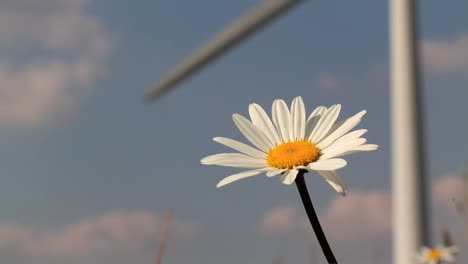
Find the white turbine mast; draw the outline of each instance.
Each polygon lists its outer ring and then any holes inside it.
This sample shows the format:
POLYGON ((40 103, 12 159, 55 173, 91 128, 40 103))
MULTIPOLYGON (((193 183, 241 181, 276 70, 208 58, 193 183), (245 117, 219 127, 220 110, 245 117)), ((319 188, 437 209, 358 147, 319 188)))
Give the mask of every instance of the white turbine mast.
POLYGON ((423 120, 420 90, 418 40, 416 14, 416 0, 390 0, 390 46, 391 70, 392 126, 393 193, 393 236, 394 264, 412 264, 416 262, 416 252, 423 245, 428 246, 429 239, 426 188, 424 156, 424 142, 422 122, 423 120))

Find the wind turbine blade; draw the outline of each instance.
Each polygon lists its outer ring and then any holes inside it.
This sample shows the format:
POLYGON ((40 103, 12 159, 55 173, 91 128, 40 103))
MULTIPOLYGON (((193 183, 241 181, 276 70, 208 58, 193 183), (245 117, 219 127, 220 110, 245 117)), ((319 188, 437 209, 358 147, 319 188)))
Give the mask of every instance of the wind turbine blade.
POLYGON ((204 45, 197 50, 189 57, 170 72, 151 90, 145 96, 145 100, 150 101, 155 100, 173 88, 176 84, 185 79, 210 62, 241 41, 279 15, 302 0, 265 0, 230 25, 223 31, 217 34, 204 45))

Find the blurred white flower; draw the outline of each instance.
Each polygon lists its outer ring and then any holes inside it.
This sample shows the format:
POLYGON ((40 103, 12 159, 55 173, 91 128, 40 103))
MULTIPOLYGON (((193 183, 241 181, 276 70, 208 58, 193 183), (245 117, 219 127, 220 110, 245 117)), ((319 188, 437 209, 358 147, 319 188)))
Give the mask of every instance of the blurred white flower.
POLYGON ((432 248, 422 247, 419 253, 418 259, 420 264, 429 264, 450 263, 455 263, 456 257, 455 259, 455 255, 458 251, 458 247, 457 246, 453 246, 447 247, 440 246, 432 248))
POLYGON ((278 99, 273 102, 271 120, 263 108, 257 104, 250 104, 249 108, 250 120, 239 114, 233 114, 233 121, 241 132, 256 148, 232 139, 220 137, 215 137, 213 140, 241 153, 223 153, 209 156, 202 159, 201 164, 234 167, 252 169, 229 176, 220 181, 216 186, 219 187, 244 178, 254 176, 265 171, 268 178, 282 173, 281 181, 285 184, 292 184, 300 170, 315 170, 338 192, 343 195, 347 194, 344 180, 334 171, 347 165, 345 160, 339 157, 358 152, 376 150, 378 146, 373 144, 366 144, 366 139, 361 137, 367 130, 361 129, 350 132, 360 122, 366 111, 364 110, 347 119, 336 122, 341 108, 339 104, 334 105, 329 108, 319 106, 306 118, 305 106, 301 97, 295 97, 289 110, 284 100, 278 99))

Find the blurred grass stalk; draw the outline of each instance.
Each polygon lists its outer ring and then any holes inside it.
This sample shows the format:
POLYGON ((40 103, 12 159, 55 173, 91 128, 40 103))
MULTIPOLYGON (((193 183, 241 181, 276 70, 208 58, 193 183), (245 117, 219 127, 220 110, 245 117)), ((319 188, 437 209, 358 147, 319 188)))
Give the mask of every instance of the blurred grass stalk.
POLYGON ((162 257, 166 242, 169 229, 169 226, 172 215, 172 209, 168 209, 167 213, 166 213, 161 231, 160 237, 160 241, 156 256, 156 264, 161 264, 162 262, 162 257))
POLYGON ((463 220, 463 239, 462 243, 464 248, 460 251, 463 252, 468 252, 468 200, 468 168, 465 167, 462 172, 463 192, 463 199, 462 203, 463 207, 462 206, 463 212, 462 216, 463 220))
POLYGON ((278 256, 273 259, 273 264, 284 264, 284 257, 282 256, 278 256))

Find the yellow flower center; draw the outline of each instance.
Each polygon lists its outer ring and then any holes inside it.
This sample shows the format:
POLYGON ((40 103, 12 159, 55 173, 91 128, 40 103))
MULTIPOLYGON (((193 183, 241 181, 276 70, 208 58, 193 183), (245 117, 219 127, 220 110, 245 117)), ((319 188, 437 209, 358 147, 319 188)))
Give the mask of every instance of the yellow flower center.
POLYGON ((307 140, 298 140, 291 142, 284 142, 276 146, 269 150, 267 157, 267 161, 269 166, 282 169, 291 169, 296 166, 306 165, 317 160, 320 153, 320 149, 313 143, 307 140))
POLYGON ((430 260, 436 260, 440 259, 441 255, 442 255, 442 251, 440 249, 434 248, 436 249, 431 249, 427 254, 427 258, 430 260))

